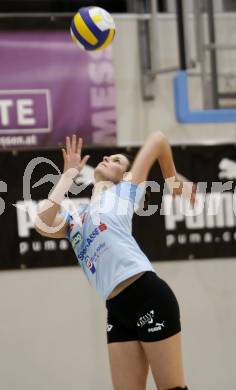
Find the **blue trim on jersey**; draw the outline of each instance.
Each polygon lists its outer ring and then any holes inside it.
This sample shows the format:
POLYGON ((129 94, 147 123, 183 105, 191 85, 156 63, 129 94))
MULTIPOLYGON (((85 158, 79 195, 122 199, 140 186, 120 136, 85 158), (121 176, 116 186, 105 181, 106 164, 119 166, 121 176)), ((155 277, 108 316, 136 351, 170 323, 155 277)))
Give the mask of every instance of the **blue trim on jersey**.
POLYGON ((130 187, 129 188, 128 199, 134 202, 136 197, 138 186, 138 184, 133 183, 129 181, 121 180, 116 186, 116 193, 119 198, 121 194, 122 195, 121 191, 122 185, 123 184, 125 184, 130 187))
POLYGON ((69 224, 71 217, 69 214, 66 220, 66 225, 67 223, 66 230, 66 237, 69 241, 70 237, 70 222, 69 224))
POLYGON ((131 183, 131 187, 130 198, 134 203, 136 197, 138 186, 138 184, 131 183))
POLYGON ((120 181, 116 187, 116 193, 118 197, 120 197, 121 189, 121 183, 120 181))

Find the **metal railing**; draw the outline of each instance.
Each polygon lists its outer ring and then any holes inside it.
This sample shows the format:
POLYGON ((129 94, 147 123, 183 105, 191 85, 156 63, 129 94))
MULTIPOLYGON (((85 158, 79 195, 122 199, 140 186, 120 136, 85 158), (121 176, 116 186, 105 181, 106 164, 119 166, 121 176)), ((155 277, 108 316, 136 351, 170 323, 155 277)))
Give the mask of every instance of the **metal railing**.
POLYGON ((229 45, 228 43, 222 44, 218 44, 216 41, 216 29, 215 25, 214 0, 195 0, 194 3, 195 31, 197 54, 196 60, 201 64, 201 71, 202 87, 204 99, 204 106, 208 108, 220 108, 220 99, 235 99, 236 95, 236 92, 220 92, 218 78, 219 80, 219 74, 217 54, 218 51, 236 51, 236 44, 229 45), (204 11, 206 11, 207 19, 209 42, 205 43, 204 28, 204 11), (208 52, 210 56, 210 78, 207 72, 206 55, 208 52), (209 98, 209 86, 210 88, 210 101, 209 98))

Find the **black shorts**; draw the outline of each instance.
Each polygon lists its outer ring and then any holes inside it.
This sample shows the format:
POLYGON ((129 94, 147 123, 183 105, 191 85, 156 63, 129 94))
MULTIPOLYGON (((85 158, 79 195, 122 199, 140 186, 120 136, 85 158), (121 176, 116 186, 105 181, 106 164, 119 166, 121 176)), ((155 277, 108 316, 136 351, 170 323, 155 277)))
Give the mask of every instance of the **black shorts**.
POLYGON ((145 342, 160 341, 176 334, 181 330, 179 305, 175 296, 168 284, 151 271, 147 271, 135 281, 114 297, 106 301, 107 315, 107 343, 139 340, 145 342))

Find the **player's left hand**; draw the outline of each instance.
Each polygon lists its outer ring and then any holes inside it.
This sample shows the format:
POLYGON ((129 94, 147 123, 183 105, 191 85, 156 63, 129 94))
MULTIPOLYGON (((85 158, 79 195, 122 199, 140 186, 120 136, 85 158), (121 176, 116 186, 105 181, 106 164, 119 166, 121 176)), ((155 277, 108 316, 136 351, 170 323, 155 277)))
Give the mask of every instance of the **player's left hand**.
POLYGON ((172 178, 166 179, 170 192, 174 198, 177 196, 183 196, 190 201, 193 206, 195 205, 197 200, 196 197, 197 188, 197 184, 188 180, 188 179, 183 176, 179 174, 177 174, 176 178, 172 178))

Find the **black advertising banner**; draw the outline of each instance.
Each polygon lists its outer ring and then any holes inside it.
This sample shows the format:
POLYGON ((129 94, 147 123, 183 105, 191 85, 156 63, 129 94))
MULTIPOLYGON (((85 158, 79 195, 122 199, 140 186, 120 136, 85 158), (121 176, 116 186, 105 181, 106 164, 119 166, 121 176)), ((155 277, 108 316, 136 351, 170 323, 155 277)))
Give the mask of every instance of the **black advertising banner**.
MULTIPOLYGON (((166 191, 158 163, 154 164, 148 179, 148 186, 151 191, 150 204, 145 216, 134 214, 133 225, 133 233, 139 245, 151 261, 203 258, 232 257, 236 254, 236 199, 235 195, 236 171, 236 149, 234 145, 221 145, 217 146, 173 146, 173 153, 178 172, 190 180, 198 184, 198 212, 193 215, 190 210, 186 209, 181 202, 181 197, 172 198, 170 194, 166 191), (157 182, 160 186, 159 190, 153 183, 157 182)), ((46 198, 53 185, 53 179, 62 169, 62 157, 60 151, 48 151, 0 152, 0 219, 1 223, 0 250, 0 269, 26 268, 55 266, 76 265, 77 261, 68 241, 64 239, 53 239, 41 237, 34 229, 30 215, 36 215, 37 207, 40 200, 46 198), (32 173, 29 188, 23 184, 23 178, 32 173)), ((78 184, 92 182, 94 168, 102 159, 104 155, 127 152, 127 148, 86 148, 83 153, 92 155, 88 163, 78 180, 78 184)), ((80 193, 76 192, 76 184, 72 189, 72 193, 68 195, 76 204, 83 199, 88 201, 94 184, 90 184, 80 193)), ((130 148, 127 153, 135 155, 139 148, 130 148)))

